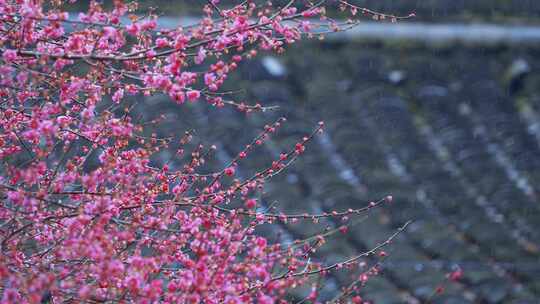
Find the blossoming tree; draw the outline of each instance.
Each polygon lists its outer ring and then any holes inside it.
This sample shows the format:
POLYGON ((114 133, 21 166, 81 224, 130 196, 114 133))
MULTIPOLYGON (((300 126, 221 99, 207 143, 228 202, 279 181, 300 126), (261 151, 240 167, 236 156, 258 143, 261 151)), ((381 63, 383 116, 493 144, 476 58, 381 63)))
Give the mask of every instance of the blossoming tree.
POLYGON ((323 122, 272 163, 245 180, 236 176, 236 169, 285 122, 281 119, 262 128, 260 135, 242 148, 231 162, 215 172, 200 173, 213 149, 192 143, 192 135, 187 133, 161 139, 152 131, 161 121, 140 122, 131 115, 128 99, 164 93, 181 108, 185 102, 205 102, 210 107, 230 106, 247 113, 265 110, 265 105, 242 103, 229 100, 220 90, 229 75, 239 64, 263 51, 283 53, 286 46, 304 38, 317 37, 352 26, 357 14, 394 21, 400 17, 381 14, 341 1, 290 1, 281 6, 273 6, 271 2, 244 1, 227 5, 215 0, 204 2, 203 16, 198 24, 168 29, 160 28, 156 13, 136 14, 136 4, 116 0, 108 9, 93 1, 86 12, 73 16, 64 11, 74 1, 0 0, 0 296, 2 303, 79 302, 196 303, 281 303, 294 286, 311 283, 315 287, 305 300, 317 303, 318 291, 315 279, 344 267, 358 270, 358 279, 335 298, 339 301, 348 298, 360 303, 356 288, 377 273, 377 264, 359 267, 360 259, 372 255, 384 258, 382 250, 399 232, 385 240, 377 247, 334 265, 310 260, 311 253, 324 243, 325 234, 288 245, 271 242, 254 232, 258 225, 280 221, 315 220, 322 217, 348 218, 377 207, 392 197, 386 198, 354 210, 337 211, 330 214, 279 214, 261 210, 256 195, 270 178, 288 167, 303 153, 311 139, 323 130, 323 122), (176 168, 151 161, 152 157, 166 149, 183 165, 176 168), (352 19, 342 25, 326 15, 327 6, 334 4, 352 19), (97 164, 89 167, 93 155, 99 155, 97 164))

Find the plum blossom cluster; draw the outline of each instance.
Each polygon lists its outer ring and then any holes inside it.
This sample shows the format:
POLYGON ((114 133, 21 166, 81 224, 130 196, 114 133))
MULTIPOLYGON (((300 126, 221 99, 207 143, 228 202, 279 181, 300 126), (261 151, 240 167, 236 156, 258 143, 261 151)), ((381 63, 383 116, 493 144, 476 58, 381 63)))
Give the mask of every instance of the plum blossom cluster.
MULTIPOLYGON (((283 52, 286 46, 301 39, 340 29, 326 14, 326 2, 292 1, 279 8, 268 2, 245 1, 226 7, 213 0, 204 5, 202 21, 197 25, 165 29, 159 27, 156 14, 135 15, 136 4, 115 0, 109 9, 92 0, 87 11, 76 16, 64 10, 72 1, 0 1, 0 297, 2 303, 40 303, 48 298, 58 302, 217 303, 281 303, 296 285, 315 284, 308 300, 317 302, 318 290, 313 278, 343 268, 359 268, 358 283, 363 284, 379 271, 377 265, 368 266, 361 259, 368 256, 385 256, 379 252, 397 233, 375 248, 340 263, 328 265, 308 258, 330 234, 322 234, 312 240, 300 240, 289 246, 269 241, 254 232, 258 224, 314 219, 333 216, 345 219, 339 232, 347 232, 346 219, 390 201, 391 196, 357 209, 324 214, 290 215, 257 211, 261 203, 256 199, 268 180, 289 166, 304 153, 312 138, 324 129, 322 123, 277 159, 254 175, 243 179, 237 176, 238 166, 285 123, 284 118, 264 127, 260 135, 239 151, 237 156, 220 170, 210 173, 200 173, 215 148, 194 144, 190 132, 170 138, 161 138, 149 130, 161 121, 140 122, 131 115, 128 100, 161 93, 177 104, 203 102, 215 107, 231 106, 247 113, 269 109, 263 105, 231 100, 221 90, 229 75, 243 62, 263 51, 283 52), (155 165, 151 157, 165 150, 174 150, 173 156, 183 161, 183 165, 173 171, 167 164, 155 165)), ((360 300, 353 285, 342 296, 360 300)), ((352 17, 358 8, 344 5, 352 17)), ((386 16, 364 9, 363 14, 386 16)))

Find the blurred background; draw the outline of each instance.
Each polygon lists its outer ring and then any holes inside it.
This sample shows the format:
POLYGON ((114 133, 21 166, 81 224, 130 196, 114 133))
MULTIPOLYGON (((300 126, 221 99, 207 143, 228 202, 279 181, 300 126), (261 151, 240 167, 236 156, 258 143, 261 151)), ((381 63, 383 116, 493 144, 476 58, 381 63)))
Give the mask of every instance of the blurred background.
MULTIPOLYGON (((315 257, 327 263, 339 261, 370 248, 383 241, 408 219, 415 221, 388 249, 389 258, 384 261, 382 274, 362 288, 365 298, 380 303, 424 303, 444 280, 446 274, 460 267, 465 272, 460 282, 447 282, 444 293, 433 298, 433 303, 538 303, 540 296, 540 104, 540 0, 369 0, 350 0, 355 4, 385 13, 403 15, 415 12, 416 18, 395 24, 366 22, 347 34, 294 44, 284 55, 265 54, 244 63, 227 85, 228 90, 243 90, 234 99, 279 106, 279 110, 246 116, 230 108, 217 110, 203 103, 178 106, 161 96, 150 97, 138 110, 144 117, 166 114, 167 120, 160 132, 171 133, 194 129, 203 141, 218 146, 217 165, 226 163, 268 123, 283 115, 289 120, 277 136, 240 167, 239 175, 249 176, 314 128, 319 120, 326 121, 326 131, 308 146, 307 151, 295 166, 272 180, 262 201, 282 212, 321 212, 360 207, 371 201, 393 194, 393 203, 359 218, 348 234, 331 237, 315 257)), ((186 15, 195 16, 204 1, 142 1, 143 10, 154 6, 173 22, 186 15)), ((320 231, 321 226, 304 223, 261 228, 271 237, 286 239, 306 238, 320 231)), ((354 278, 347 271, 331 274, 321 296, 329 298, 354 278)), ((342 223, 325 220, 321 227, 337 227, 342 223)))

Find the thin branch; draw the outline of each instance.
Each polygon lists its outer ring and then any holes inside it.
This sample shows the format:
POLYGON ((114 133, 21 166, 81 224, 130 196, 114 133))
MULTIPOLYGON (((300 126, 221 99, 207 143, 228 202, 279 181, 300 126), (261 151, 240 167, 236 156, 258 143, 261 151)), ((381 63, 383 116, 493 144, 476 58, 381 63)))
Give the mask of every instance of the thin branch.
POLYGON ((326 273, 335 269, 340 268, 344 266, 349 265, 364 257, 371 256, 384 247, 388 245, 400 234, 406 230, 406 228, 414 221, 410 220, 403 225, 394 233, 383 242, 380 243, 371 249, 348 259, 341 262, 339 262, 314 270, 305 270, 300 272, 292 273, 289 270, 283 274, 278 276, 274 277, 264 284, 258 284, 253 286, 241 293, 244 294, 265 286, 272 282, 289 278, 296 277, 308 276, 326 273))

